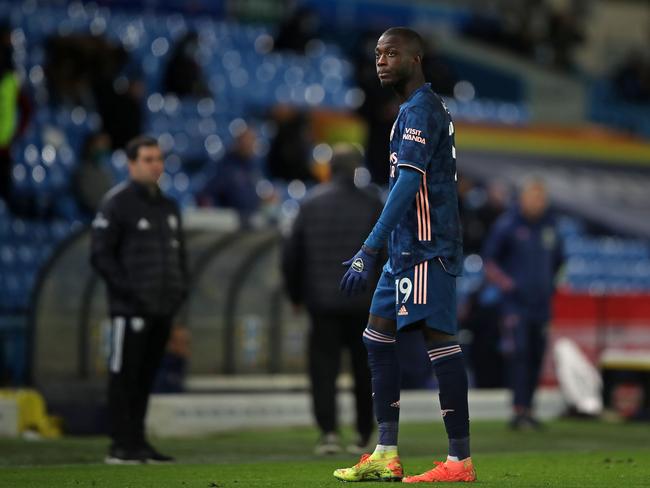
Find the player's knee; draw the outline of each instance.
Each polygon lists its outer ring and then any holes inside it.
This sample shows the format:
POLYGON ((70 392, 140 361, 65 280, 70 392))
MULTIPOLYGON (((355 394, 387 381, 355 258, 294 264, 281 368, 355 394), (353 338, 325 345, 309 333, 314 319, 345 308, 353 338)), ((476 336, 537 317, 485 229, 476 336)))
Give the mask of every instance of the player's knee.
POLYGON ((370 328, 375 331, 379 333, 395 336, 397 326, 396 321, 370 314, 368 322, 370 328))
POLYGON ((427 346, 434 346, 437 344, 454 342, 455 344, 458 340, 456 334, 449 334, 429 328, 428 326, 424 328, 425 339, 427 346))
POLYGON ((394 332, 393 334, 378 331, 369 324, 368 327, 364 330, 362 340, 368 352, 370 353, 378 348, 382 349, 386 347, 391 347, 395 345, 396 341, 394 332))

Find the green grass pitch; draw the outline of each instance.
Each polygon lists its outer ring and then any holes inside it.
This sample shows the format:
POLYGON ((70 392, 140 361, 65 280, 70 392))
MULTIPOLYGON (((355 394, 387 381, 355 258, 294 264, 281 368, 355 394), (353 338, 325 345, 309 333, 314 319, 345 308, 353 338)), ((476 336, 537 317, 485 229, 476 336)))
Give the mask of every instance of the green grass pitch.
MULTIPOLYGON (((332 478, 334 468, 355 464, 356 458, 345 454, 324 458, 311 455, 316 436, 314 429, 296 428, 226 433, 199 439, 160 440, 155 443, 162 451, 177 456, 179 463, 167 466, 106 466, 101 463, 107 447, 107 440, 100 438, 68 438, 52 441, 0 440, 0 487, 69 488, 132 488, 301 487, 342 487, 341 483, 332 478)), ((473 454, 480 487, 650 487, 650 424, 611 424, 598 422, 561 420, 549 423, 543 432, 510 432, 499 422, 476 422, 472 424, 473 454)), ((434 459, 441 460, 447 451, 443 424, 404 424, 400 432, 400 451, 406 474, 415 474, 430 468, 434 459)))

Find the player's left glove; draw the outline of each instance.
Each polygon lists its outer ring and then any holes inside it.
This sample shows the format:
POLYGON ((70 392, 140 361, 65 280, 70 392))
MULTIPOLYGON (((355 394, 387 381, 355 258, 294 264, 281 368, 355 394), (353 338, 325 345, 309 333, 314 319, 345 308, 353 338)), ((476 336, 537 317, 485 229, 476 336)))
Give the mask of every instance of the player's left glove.
POLYGON ((374 268, 378 253, 370 249, 363 246, 359 252, 351 259, 342 263, 342 265, 348 267, 348 269, 342 279, 340 285, 340 290, 344 292, 350 297, 364 291, 367 287, 369 277, 374 268))

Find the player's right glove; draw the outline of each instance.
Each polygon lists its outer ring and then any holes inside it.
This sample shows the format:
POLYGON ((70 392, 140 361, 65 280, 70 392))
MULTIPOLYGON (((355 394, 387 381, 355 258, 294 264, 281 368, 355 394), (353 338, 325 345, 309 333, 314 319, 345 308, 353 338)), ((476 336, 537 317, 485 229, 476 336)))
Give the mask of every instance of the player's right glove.
POLYGON ((348 267, 348 269, 342 279, 340 285, 340 290, 347 294, 348 296, 352 296, 364 291, 367 287, 369 277, 374 268, 377 257, 377 252, 363 246, 359 252, 351 259, 342 263, 342 265, 348 267))

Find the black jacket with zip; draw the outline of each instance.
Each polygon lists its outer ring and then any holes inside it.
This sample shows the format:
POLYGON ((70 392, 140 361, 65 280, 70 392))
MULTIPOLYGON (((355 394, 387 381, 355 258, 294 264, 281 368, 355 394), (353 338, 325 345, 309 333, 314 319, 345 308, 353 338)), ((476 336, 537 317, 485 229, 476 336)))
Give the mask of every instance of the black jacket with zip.
POLYGON ((176 203, 162 194, 157 187, 153 189, 132 180, 118 185, 107 193, 92 224, 91 262, 94 268, 104 279, 107 286, 110 315, 115 316, 169 316, 175 314, 187 295, 188 287, 184 240, 179 209, 176 203))

